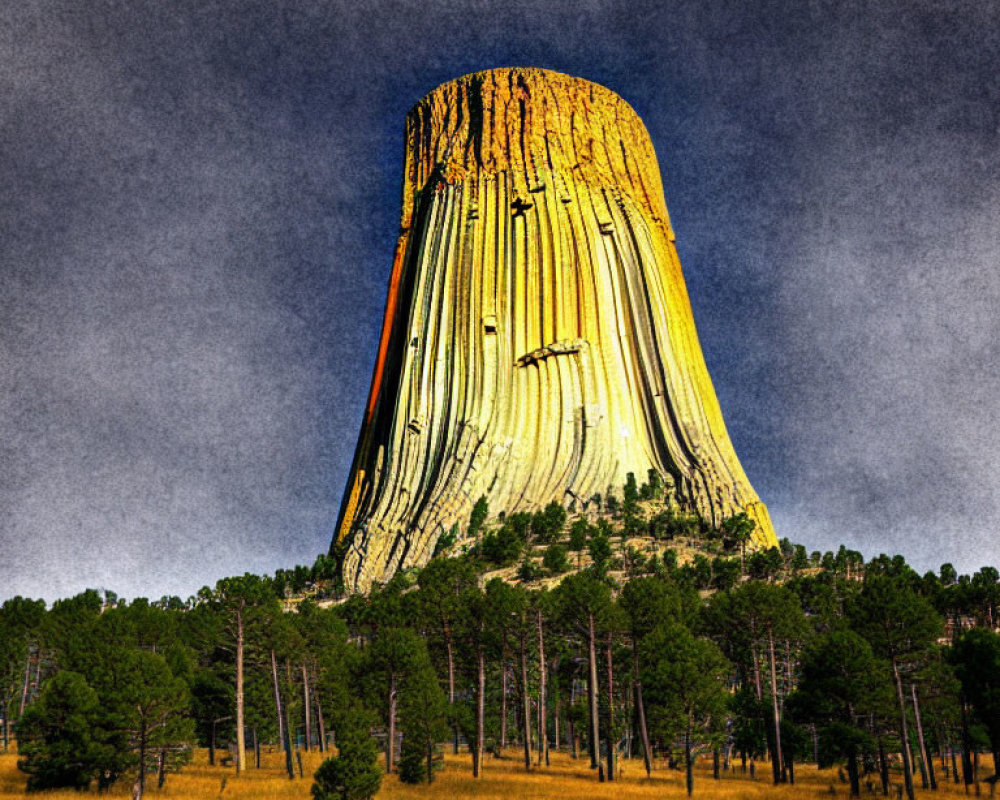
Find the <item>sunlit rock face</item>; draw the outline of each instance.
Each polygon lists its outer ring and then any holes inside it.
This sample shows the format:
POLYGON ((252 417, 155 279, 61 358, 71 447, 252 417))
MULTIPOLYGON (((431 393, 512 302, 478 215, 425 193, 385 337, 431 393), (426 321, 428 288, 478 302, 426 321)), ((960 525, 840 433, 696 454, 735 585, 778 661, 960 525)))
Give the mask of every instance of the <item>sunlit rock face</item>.
POLYGON ((657 160, 644 125, 628 104, 604 87, 554 72, 516 68, 474 73, 443 85, 422 99, 407 116, 402 218, 371 391, 334 541, 344 546, 343 575, 348 588, 363 590, 403 568, 427 562, 441 533, 466 524, 476 499, 486 495, 491 513, 539 509, 554 499, 581 509, 595 494, 618 493, 631 471, 641 483, 650 468, 661 472, 678 506, 717 523, 744 510, 758 522, 757 544, 775 543, 768 513, 749 483, 733 450, 700 348, 663 195, 657 160))

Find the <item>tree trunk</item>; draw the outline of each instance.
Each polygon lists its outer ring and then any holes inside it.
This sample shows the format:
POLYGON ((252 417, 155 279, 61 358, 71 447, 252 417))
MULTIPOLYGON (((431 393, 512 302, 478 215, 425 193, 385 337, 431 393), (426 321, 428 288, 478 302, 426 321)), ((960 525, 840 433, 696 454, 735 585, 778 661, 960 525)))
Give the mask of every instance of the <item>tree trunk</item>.
POLYGON ((850 747, 847 760, 848 772, 850 788, 850 793, 852 797, 860 797, 860 782, 857 758, 857 754, 854 747, 850 747))
POLYGON ((922 773, 928 781, 931 789, 935 791, 938 789, 932 761, 928 756, 928 751, 926 747, 918 699, 915 684, 911 684, 911 690, 918 736, 918 741, 921 752, 922 763, 923 765, 922 773))
POLYGON ((388 738, 386 752, 386 773, 391 775, 393 770, 395 739, 396 705, 397 700, 396 679, 395 673, 390 678, 389 700, 388 707, 388 738))
MULTIPOLYGON (((575 722, 574 722, 571 716, 568 721, 568 726, 569 744, 571 751, 571 756, 575 761, 579 756, 579 737, 575 722)), ((576 681, 571 679, 570 706, 571 710, 575 706, 576 700, 576 681)))
POLYGON ((877 738, 879 765, 879 772, 883 796, 889 796, 889 771, 888 762, 883 741, 881 735, 877 738))
POLYGON ((147 739, 146 722, 140 722, 139 743, 137 787, 136 800, 140 800, 143 796, 145 789, 147 739))
POLYGON ((236 613, 236 733, 237 742, 236 763, 236 773, 241 774, 245 768, 245 741, 244 718, 244 631, 242 610, 238 609, 236 613))
POLYGON ((500 750, 502 755, 507 746, 507 740, 508 676, 506 653, 506 647, 504 647, 501 660, 502 680, 501 703, 501 720, 500 743, 500 750))
POLYGON ((30 677, 31 656, 30 651, 26 663, 18 713, 18 719, 23 716, 27 701, 28 690, 30 677))
POLYGON ((616 768, 616 749, 614 717, 613 662, 613 637, 610 630, 607 635, 606 649, 608 713, 606 734, 607 742, 607 780, 613 782, 615 778, 616 768))
POLYGON ((652 764, 650 743, 646 719, 639 666, 637 643, 633 636, 632 648, 635 695, 635 702, 643 751, 644 765, 647 773, 647 777, 651 777, 652 764))
POLYGON ((161 791, 165 783, 166 769, 166 747, 162 747, 159 754, 158 761, 158 776, 157 787, 161 791))
POLYGON ((327 752, 326 731, 325 724, 320 695, 314 688, 313 695, 315 701, 319 734, 319 746, 320 752, 327 752))
POLYGON ((307 671, 304 662, 301 667, 303 686, 304 717, 305 727, 305 751, 311 752, 312 735, 311 714, 311 708, 309 686, 307 671))
POLYGON ((908 730, 905 703, 898 664, 894 655, 891 660, 897 695, 900 717, 900 725, 901 747, 903 762, 904 784, 908 800, 914 800, 914 795, 908 737, 908 730))
POLYGON ((525 768, 529 772, 531 768, 531 736, 530 701, 528 691, 527 650, 526 635, 522 624, 520 639, 521 694, 522 698, 522 725, 525 768))
MULTIPOLYGON (((552 740, 554 751, 561 752, 560 723, 562 709, 561 696, 561 692, 557 691, 554 703, 554 712, 553 725, 554 731, 552 740)), ((554 666, 556 670, 559 668, 554 666)))
POLYGON ((277 717, 278 721, 279 737, 285 753, 286 770, 290 780, 294 780, 294 769, 291 751, 290 735, 286 725, 282 702, 276 662, 276 652, 272 648, 271 655, 272 675, 277 717))
POLYGON ((588 665, 589 669, 588 682, 588 696, 590 716, 590 723, 589 740, 591 755, 591 768, 600 768, 599 741, 598 698, 597 677, 595 621, 592 612, 588 617, 588 665))
POLYGON ((763 702, 762 683, 760 673, 756 639, 751 640, 751 651, 753 674, 756 696, 758 702, 763 702))
POLYGON ((686 786, 687 796, 690 797, 693 792, 693 764, 691 738, 692 740, 693 718, 693 714, 689 710, 688 723, 685 732, 684 742, 685 762, 686 786))
MULTIPOLYGON (((454 664, 453 645, 451 637, 450 627, 446 625, 445 628, 447 658, 448 664, 448 701, 450 709, 454 707, 455 691, 454 664)), ((459 751, 459 732, 457 724, 453 726, 453 753, 457 755, 459 751)))
POLYGON ((476 745, 473 763, 473 776, 479 778, 484 760, 485 736, 485 648, 481 644, 478 649, 477 703, 476 714, 476 745))
POLYGON ((780 716, 777 693, 775 656, 773 630, 769 626, 768 631, 770 666, 770 675, 772 699, 775 750, 772 754, 773 775, 775 785, 783 781, 783 758, 780 734, 780 716))
POLYGON ((538 742, 538 765, 549 765, 549 755, 548 748, 546 694, 547 682, 542 613, 538 608, 537 613, 537 628, 539 655, 539 715, 538 742))
POLYGON ((968 714, 968 710, 965 698, 963 697, 960 703, 961 716, 962 752, 962 776, 964 784, 968 787, 973 783, 973 775, 971 755, 971 736, 969 728, 968 714))
POLYGON ((0 708, 2 708, 4 721, 3 732, 3 739, 4 751, 5 753, 9 752, 10 730, 10 723, 8 710, 9 706, 7 699, 5 697, 0 703, 0 708))

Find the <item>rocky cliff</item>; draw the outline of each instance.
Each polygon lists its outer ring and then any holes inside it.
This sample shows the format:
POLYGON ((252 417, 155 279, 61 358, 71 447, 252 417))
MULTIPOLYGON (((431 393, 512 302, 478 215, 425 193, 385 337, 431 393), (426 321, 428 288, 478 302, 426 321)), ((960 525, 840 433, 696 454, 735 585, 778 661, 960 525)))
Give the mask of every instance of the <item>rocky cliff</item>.
POLYGON ((407 118, 402 223, 391 275, 383 327, 370 394, 333 544, 343 544, 343 575, 348 588, 363 589, 429 557, 440 534, 466 522, 477 497, 486 496, 492 511, 536 510, 554 499, 582 508, 595 494, 618 493, 630 471, 641 480, 650 468, 661 472, 677 505, 717 523, 744 510, 757 521, 757 544, 776 543, 768 513, 749 483, 733 450, 700 348, 663 195, 656 156, 643 123, 624 100, 599 85, 550 71, 514 68, 467 75, 435 89, 413 108, 407 118))

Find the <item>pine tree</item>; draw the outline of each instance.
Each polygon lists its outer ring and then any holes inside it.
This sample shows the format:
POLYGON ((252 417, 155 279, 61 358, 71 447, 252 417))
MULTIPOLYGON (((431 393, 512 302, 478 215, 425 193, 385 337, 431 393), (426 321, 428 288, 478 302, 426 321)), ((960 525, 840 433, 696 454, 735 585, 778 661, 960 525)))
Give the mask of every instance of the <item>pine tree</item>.
POLYGON ((382 773, 377 764, 378 748, 370 734, 371 720, 360 709, 354 708, 349 713, 345 713, 343 722, 338 730, 338 754, 324 761, 314 775, 314 782, 310 792, 315 800, 372 800, 381 785, 382 773))

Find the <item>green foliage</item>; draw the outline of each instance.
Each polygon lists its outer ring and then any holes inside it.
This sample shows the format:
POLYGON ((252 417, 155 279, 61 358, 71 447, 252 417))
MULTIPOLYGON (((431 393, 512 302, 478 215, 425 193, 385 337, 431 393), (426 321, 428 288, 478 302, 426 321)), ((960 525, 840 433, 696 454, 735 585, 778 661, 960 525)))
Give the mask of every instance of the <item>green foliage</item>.
POLYGON ((429 660, 421 660, 418 667, 405 678, 400 700, 400 721, 403 732, 403 744, 399 766, 400 779, 406 783, 433 782, 433 750, 436 742, 447 735, 447 701, 429 660))
POLYGON ((440 535, 435 545, 432 557, 436 557, 443 553, 449 552, 457 540, 459 532, 457 522, 451 530, 440 535))
POLYGON ((691 573, 693 577, 693 581, 696 588, 703 590, 708 589, 711 585, 713 576, 711 563, 707 557, 701 553, 697 553, 687 568, 691 573))
POLYGON ((809 567, 810 563, 804 546, 800 545, 794 545, 793 553, 789 565, 792 570, 799 571, 809 567))
POLYGON ((785 563, 780 550, 772 547, 766 550, 754 552, 747 560, 747 573, 756 580, 772 580, 780 574, 785 563))
POLYGON ((891 707, 892 697, 889 691, 889 669, 886 663, 877 659, 867 641, 852 631, 834 631, 815 641, 804 653, 801 669, 802 678, 796 692, 789 698, 788 706, 795 719, 819 725, 822 748, 822 762, 825 767, 846 759, 854 759, 871 745, 871 738, 864 724, 868 714, 883 713, 887 707, 891 707))
POLYGON ((547 547, 543 557, 542 565, 550 574, 557 575, 565 572, 569 569, 570 565, 566 546, 560 543, 554 543, 547 547))
POLYGON ((618 499, 614 494, 609 492, 604 499, 604 510, 612 514, 617 515, 620 510, 620 505, 618 499))
POLYGON ((685 743, 689 795, 693 784, 693 774, 690 766, 691 746, 697 743, 707 743, 714 737, 713 722, 724 718, 728 695, 724 681, 729 672, 729 665, 724 656, 712 642, 696 638, 686 627, 677 623, 667 622, 657 627, 645 638, 640 647, 643 683, 649 708, 648 720, 651 730, 668 740, 683 736, 685 743))
POLYGON ((740 565, 738 559, 727 559, 720 556, 713 559, 711 564, 712 580, 712 587, 721 591, 726 591, 736 586, 739 581, 741 573, 740 565))
POLYGON ((485 521, 488 517, 489 509, 486 497, 481 495, 476 502, 470 515, 470 519, 466 535, 470 538, 476 538, 479 534, 485 521))
POLYGON ((338 755, 325 760, 316 771, 311 791, 314 800, 373 800, 381 785, 382 771, 377 765, 378 746, 369 734, 370 721, 365 714, 353 708, 352 713, 344 715, 344 721, 338 727, 338 755))
POLYGON ((982 628, 975 628, 964 632, 955 645, 951 659, 965 695, 974 708, 976 716, 986 728, 994 754, 1000 754, 1000 635, 982 628))
MULTIPOLYGON (((225 748, 233 739, 236 622, 244 625, 246 725, 268 743, 278 736, 270 655, 274 654, 285 717, 292 731, 303 724, 305 679, 321 702, 327 727, 336 731, 340 754, 316 771, 315 799, 371 797, 378 789, 377 743, 370 737, 371 726, 395 724, 404 741, 398 768, 402 780, 433 780, 437 746, 457 731, 472 745, 478 737, 479 664, 484 674, 484 748, 498 747, 502 675, 514 665, 517 678, 508 684, 508 721, 518 725, 521 652, 526 656, 528 698, 539 689, 538 626, 542 627, 547 665, 547 709, 568 711, 583 738, 590 738, 589 703, 580 693, 596 665, 601 746, 624 730, 634 703, 634 655, 651 732, 660 750, 675 750, 685 740, 687 755, 722 744, 727 729, 737 749, 754 758, 774 749, 777 705, 784 762, 813 755, 799 722, 817 726, 822 763, 847 763, 853 786, 879 746, 898 759, 903 715, 913 721, 912 692, 918 695, 925 734, 932 748, 964 742, 969 748, 1000 740, 1000 638, 986 630, 969 631, 951 648, 936 645, 944 613, 958 626, 997 624, 1000 574, 988 567, 961 577, 948 565, 921 578, 899 557, 880 556, 866 565, 847 547, 809 559, 802 547, 783 540, 779 548, 747 555, 748 576, 732 548, 753 523, 743 514, 726 521, 715 539, 699 517, 642 503, 663 493, 661 476, 651 473, 646 484, 625 483, 622 522, 574 520, 566 533, 566 511, 556 502, 533 514, 499 515, 500 527, 480 534, 476 557, 439 558, 327 610, 308 597, 283 614, 275 589, 327 592, 331 559, 280 573, 273 581, 248 575, 223 581, 188 604, 175 598, 127 603, 110 593, 87 592, 52 607, 15 597, 0 607, 0 702, 17 705, 27 672, 40 671, 42 689, 36 698, 30 679, 18 746, 31 787, 107 785, 153 767, 155 756, 165 748, 173 769, 195 737, 207 745, 214 720, 217 745, 225 748), (479 587, 483 565, 518 565, 522 581, 569 570, 569 551, 588 552, 595 567, 567 576, 548 594, 499 581, 479 587), (690 563, 678 570, 676 549, 652 556, 613 538, 623 532, 701 538, 690 563), (604 651, 610 645, 614 675, 610 719, 604 651), (627 574, 620 586, 607 577, 622 555, 627 574), (528 540, 547 542, 542 559, 524 551, 528 540), (898 709, 893 665, 899 674, 905 710, 898 709), (952 665, 962 680, 963 709, 952 665), (828 569, 802 572, 822 561, 828 569)), ((486 500, 481 497, 470 519, 470 532, 487 517, 486 500)))
POLYGON ((594 616, 596 620, 602 620, 610 613, 611 595, 608 585, 587 572, 580 572, 566 577, 553 592, 556 614, 566 624, 576 626, 580 631, 586 625, 590 616, 594 616))
POLYGON ((531 518, 531 532, 537 542, 544 543, 552 542, 560 537, 566 521, 567 514, 565 509, 560 503, 553 501, 547 505, 543 511, 536 512, 531 518))
POLYGON ((488 562, 501 567, 510 565, 517 561, 524 549, 526 541, 523 534, 518 531, 518 527, 509 520, 497 531, 488 532, 482 539, 480 549, 481 556, 488 562))
POLYGON ((848 611, 853 629, 868 640, 877 655, 898 663, 905 662, 924 649, 941 634, 942 620, 927 600, 916 592, 907 576, 875 573, 867 577, 862 591, 850 605, 848 611))
POLYGON ((569 538, 569 548, 575 552, 579 552, 585 549, 592 532, 592 528, 585 519, 579 518, 571 523, 569 538))
POLYGON ((593 568, 596 574, 603 576, 609 567, 612 554, 611 544, 607 535, 602 532, 593 535, 588 544, 588 549, 593 568))
POLYGON ((659 625, 669 621, 680 622, 685 620, 684 601, 681 590, 676 584, 653 577, 631 579, 623 588, 619 596, 619 603, 627 618, 633 639, 637 642, 649 634, 659 625))
POLYGON ((87 788, 114 754, 106 743, 107 732, 100 724, 100 703, 97 694, 80 673, 61 671, 46 683, 37 702, 28 708, 17 725, 20 755, 19 768, 28 774, 27 787, 29 791, 66 787, 82 790, 87 788))
POLYGON ((517 576, 519 580, 528 582, 537 580, 543 576, 543 570, 533 559, 526 557, 518 567, 517 576))
POLYGON ((664 487, 662 478, 659 472, 654 469, 649 469, 647 473, 647 481, 643 483, 639 490, 639 497, 643 500, 653 500, 662 499, 664 492, 664 487))
POLYGON ((738 546, 742 547, 749 542, 756 527, 756 522, 744 512, 728 518, 724 521, 721 527, 721 531, 724 537, 732 541, 738 546))
POLYGON ((768 710, 764 702, 757 699, 752 686, 748 684, 737 689, 729 700, 729 709, 732 716, 732 728, 733 744, 736 750, 751 758, 762 758, 767 749, 767 729, 764 721, 768 710))
POLYGON ((628 472, 626 478, 626 482, 623 488, 623 497, 625 505, 633 505, 639 500, 639 492, 634 473, 628 472))

